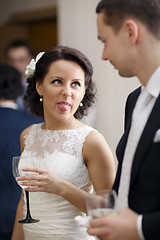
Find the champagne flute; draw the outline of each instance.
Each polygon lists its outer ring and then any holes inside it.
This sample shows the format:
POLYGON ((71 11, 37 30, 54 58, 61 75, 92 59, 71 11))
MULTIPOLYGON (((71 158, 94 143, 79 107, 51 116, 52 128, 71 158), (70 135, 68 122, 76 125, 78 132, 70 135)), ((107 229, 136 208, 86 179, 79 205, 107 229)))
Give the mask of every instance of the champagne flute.
MULTIPOLYGON (((21 169, 24 167, 31 167, 35 166, 35 161, 36 161, 35 157, 27 156, 14 156, 12 162, 12 169, 14 177, 19 185, 24 189, 26 188, 26 186, 22 186, 20 181, 17 181, 16 177, 17 178, 19 176, 23 176, 28 173, 26 172, 24 173, 21 169)), ((26 199, 27 207, 27 211, 26 218, 17 222, 22 223, 35 223, 41 221, 37 219, 33 219, 31 216, 29 202, 29 192, 25 190, 26 199)))
POLYGON ((115 207, 116 201, 117 196, 115 191, 111 189, 107 189, 107 190, 98 191, 88 195, 86 201, 87 210, 88 214, 91 218, 97 218, 113 214, 117 214, 116 213, 115 207))

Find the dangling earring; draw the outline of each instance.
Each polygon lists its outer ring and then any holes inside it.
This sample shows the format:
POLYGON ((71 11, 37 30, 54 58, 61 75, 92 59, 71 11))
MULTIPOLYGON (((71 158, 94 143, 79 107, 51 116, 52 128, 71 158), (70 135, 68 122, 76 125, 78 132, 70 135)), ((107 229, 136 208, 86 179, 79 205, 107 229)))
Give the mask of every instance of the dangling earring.
POLYGON ((81 108, 83 106, 83 102, 82 102, 84 95, 81 99, 81 101, 79 105, 81 108))
POLYGON ((83 105, 83 103, 81 101, 79 105, 81 108, 83 105))
POLYGON ((40 96, 40 102, 43 102, 43 98, 44 97, 40 96))

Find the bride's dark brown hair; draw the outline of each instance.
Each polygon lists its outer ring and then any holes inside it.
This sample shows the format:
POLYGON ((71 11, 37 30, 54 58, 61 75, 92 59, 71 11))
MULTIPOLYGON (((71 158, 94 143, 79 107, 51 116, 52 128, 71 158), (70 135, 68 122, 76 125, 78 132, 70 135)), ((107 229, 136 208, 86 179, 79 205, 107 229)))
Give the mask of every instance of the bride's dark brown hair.
POLYGON ((78 108, 74 115, 76 119, 81 119, 85 114, 86 116, 88 112, 88 108, 94 103, 96 90, 93 81, 92 82, 93 69, 92 65, 88 58, 78 50, 76 49, 65 46, 57 46, 53 48, 52 48, 45 52, 41 58, 40 58, 36 64, 35 72, 30 76, 27 79, 27 88, 25 96, 24 95, 25 104, 33 114, 43 117, 44 116, 43 109, 43 104, 44 103, 40 102, 40 97, 36 89, 36 85, 37 81, 42 83, 46 74, 48 73, 50 65, 54 62, 58 60, 65 60, 72 61, 76 63, 84 70, 85 74, 85 90, 86 88, 85 94, 82 101, 83 105, 84 106, 78 107, 78 108))

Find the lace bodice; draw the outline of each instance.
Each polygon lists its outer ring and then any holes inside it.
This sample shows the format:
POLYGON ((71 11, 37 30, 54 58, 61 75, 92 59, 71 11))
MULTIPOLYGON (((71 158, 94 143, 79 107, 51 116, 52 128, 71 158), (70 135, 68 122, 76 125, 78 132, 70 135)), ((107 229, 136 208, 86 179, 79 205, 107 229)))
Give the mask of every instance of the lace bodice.
MULTIPOLYGON (((83 160, 82 151, 83 145, 87 136, 90 132, 94 130, 93 128, 86 126, 76 129, 55 131, 53 130, 42 130, 42 124, 36 124, 31 127, 28 133, 25 137, 25 147, 22 156, 35 156, 37 160, 36 159, 36 164, 38 167, 46 169, 56 175, 68 181, 78 187, 88 192, 92 191, 92 184, 88 172, 87 168, 83 160)), ((73 218, 77 215, 83 215, 83 213, 81 212, 60 196, 54 194, 44 193, 30 193, 30 198, 31 210, 33 217, 40 219, 39 223, 25 225, 23 230, 35 233, 43 234, 45 229, 45 234, 69 234, 71 233, 75 235, 76 233, 80 234, 80 235, 84 233, 84 229, 77 226, 73 218)), ((26 211, 26 205, 23 210, 26 211)), ((82 240, 83 239, 88 239, 83 236, 82 240)), ((72 238, 75 239, 81 239, 79 238, 72 238)))
POLYGON ((29 132, 30 133, 26 136, 25 145, 25 150, 29 151, 35 156, 40 156, 45 157, 55 152, 61 152, 74 156, 78 157, 82 157, 82 149, 85 138, 92 129, 92 128, 87 126, 76 129, 66 130, 44 130, 41 128, 42 124, 36 124, 38 125, 33 125, 29 132), (43 135, 43 140, 42 138, 43 135), (34 143, 34 148, 33 146, 34 143))
POLYGON ((76 185, 77 187, 81 187, 85 185, 91 181, 88 175, 88 171, 86 166, 83 160, 82 154, 82 150, 85 139, 88 134, 92 129, 91 127, 87 126, 78 129, 54 131, 55 130, 43 130, 41 127, 42 124, 38 124, 32 126, 28 134, 25 138, 25 148, 23 154, 27 156, 30 155, 38 157, 37 166, 43 168, 47 169, 52 172, 76 185))

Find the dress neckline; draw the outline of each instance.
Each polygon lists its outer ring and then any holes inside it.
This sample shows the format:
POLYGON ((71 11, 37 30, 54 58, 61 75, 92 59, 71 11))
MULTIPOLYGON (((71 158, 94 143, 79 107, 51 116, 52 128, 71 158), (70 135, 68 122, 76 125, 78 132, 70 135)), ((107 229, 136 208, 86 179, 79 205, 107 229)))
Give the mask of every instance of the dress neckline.
POLYGON ((64 132, 77 131, 82 129, 88 127, 88 126, 84 124, 84 125, 78 128, 68 129, 61 130, 57 130, 43 129, 42 126, 44 123, 45 122, 41 123, 38 124, 41 131, 44 132, 64 132))

